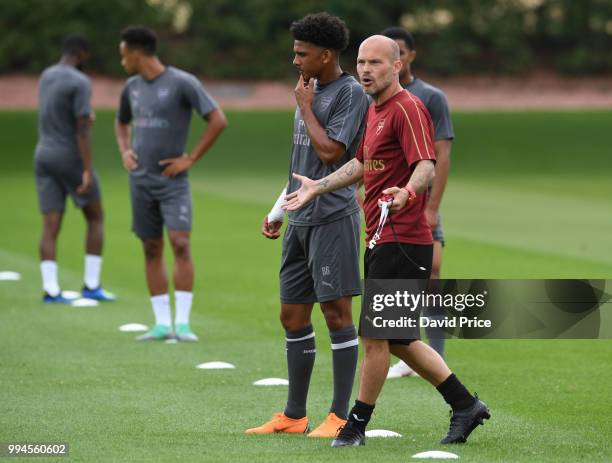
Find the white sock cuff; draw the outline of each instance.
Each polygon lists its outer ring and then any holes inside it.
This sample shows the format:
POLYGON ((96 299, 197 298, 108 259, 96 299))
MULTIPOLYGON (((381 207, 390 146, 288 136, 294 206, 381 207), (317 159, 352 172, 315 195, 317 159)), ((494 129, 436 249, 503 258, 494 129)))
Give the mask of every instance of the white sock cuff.
POLYGON ((169 294, 165 293, 167 294, 163 294, 152 296, 150 298, 152 304, 161 303, 167 303, 169 306, 170 301, 169 294))
POLYGON ((184 301, 191 301, 193 298, 193 292, 176 290, 174 293, 175 297, 176 300, 180 299, 184 301))
POLYGON ((86 261, 95 262, 101 262, 102 260, 102 256, 98 255, 96 255, 86 254, 85 257, 86 261))

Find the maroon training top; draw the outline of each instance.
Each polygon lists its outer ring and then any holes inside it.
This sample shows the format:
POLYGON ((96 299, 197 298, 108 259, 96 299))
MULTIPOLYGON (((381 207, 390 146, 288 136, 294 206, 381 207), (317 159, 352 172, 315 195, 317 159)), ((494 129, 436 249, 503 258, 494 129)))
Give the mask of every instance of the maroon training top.
MULTIPOLYGON (((436 160, 433 144, 434 134, 431 117, 421 101, 407 90, 403 90, 379 106, 371 105, 368 110, 364 135, 355 158, 364 164, 364 180, 365 192, 364 209, 366 221, 367 242, 371 239, 377 228, 380 216, 378 201, 383 195, 382 191, 393 186, 404 187, 407 183, 418 162, 422 160, 436 160)), ((388 219, 377 243, 392 242, 419 244, 429 244, 433 243, 431 230, 424 213, 427 201, 427 190, 425 190, 398 212, 390 216, 397 236, 394 236, 388 219)))

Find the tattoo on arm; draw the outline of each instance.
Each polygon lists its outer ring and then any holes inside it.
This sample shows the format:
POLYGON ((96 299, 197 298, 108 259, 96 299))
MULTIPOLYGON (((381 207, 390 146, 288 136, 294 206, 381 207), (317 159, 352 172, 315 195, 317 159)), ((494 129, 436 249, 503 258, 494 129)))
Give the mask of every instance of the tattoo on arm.
POLYGON ((357 182, 363 177, 363 166, 357 159, 352 159, 340 169, 320 180, 317 184, 318 189, 320 194, 337 190, 357 182))
POLYGON ((354 159, 344 165, 344 170, 346 174, 347 177, 351 177, 353 175, 354 169, 354 162, 359 162, 354 159))
POLYGON ((324 189, 328 186, 330 182, 328 178, 325 178, 320 181, 319 181, 318 185, 320 189, 324 189))

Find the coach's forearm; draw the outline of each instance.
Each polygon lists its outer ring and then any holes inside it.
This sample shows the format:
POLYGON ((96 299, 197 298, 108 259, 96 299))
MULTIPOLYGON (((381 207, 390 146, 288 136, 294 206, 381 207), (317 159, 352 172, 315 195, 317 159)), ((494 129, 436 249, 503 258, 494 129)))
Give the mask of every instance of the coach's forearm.
POLYGON ((310 108, 307 108, 302 111, 302 117, 312 145, 317 155, 323 164, 330 165, 338 161, 346 151, 346 149, 343 144, 329 138, 324 128, 323 128, 310 108))
POLYGON ((413 190, 416 194, 420 193, 426 189, 434 176, 435 166, 432 160, 421 160, 416 166, 406 186, 413 190))
POLYGON ((363 164, 354 158, 345 164, 339 169, 316 183, 317 193, 318 195, 337 190, 358 182, 363 178, 363 164))
POLYGON ((435 175, 432 184, 432 188, 428 204, 429 207, 435 210, 439 209, 448 179, 450 168, 450 156, 452 140, 440 140, 435 143, 436 160, 435 175))
POLYGON ((115 132, 116 140, 121 154, 122 153, 130 149, 131 149, 130 132, 130 128, 129 124, 123 124, 117 120, 115 122, 115 132))
POLYGON ((223 111, 219 107, 209 115, 206 128, 197 145, 192 150, 189 157, 193 164, 206 153, 214 143, 219 136, 227 126, 227 120, 223 111))
POLYGON ((92 166, 91 134, 91 121, 89 116, 84 117, 79 117, 77 120, 77 139, 79 150, 83 165, 83 170, 91 170, 92 166))

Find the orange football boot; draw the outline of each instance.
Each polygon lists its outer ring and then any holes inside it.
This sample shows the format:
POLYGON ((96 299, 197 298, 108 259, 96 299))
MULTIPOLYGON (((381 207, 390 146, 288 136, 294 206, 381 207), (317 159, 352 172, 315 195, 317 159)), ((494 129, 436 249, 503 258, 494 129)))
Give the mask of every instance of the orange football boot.
POLYGON ((248 429, 244 432, 248 434, 262 434, 285 433, 306 433, 310 430, 309 425, 308 418, 304 417, 299 419, 293 419, 288 417, 283 413, 275 413, 271 420, 258 427, 248 429))
POLYGON ((334 412, 330 412, 323 422, 315 429, 307 435, 309 437, 324 438, 335 438, 337 435, 341 427, 345 425, 347 421, 338 417, 334 412))

